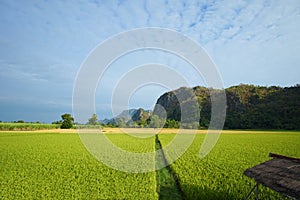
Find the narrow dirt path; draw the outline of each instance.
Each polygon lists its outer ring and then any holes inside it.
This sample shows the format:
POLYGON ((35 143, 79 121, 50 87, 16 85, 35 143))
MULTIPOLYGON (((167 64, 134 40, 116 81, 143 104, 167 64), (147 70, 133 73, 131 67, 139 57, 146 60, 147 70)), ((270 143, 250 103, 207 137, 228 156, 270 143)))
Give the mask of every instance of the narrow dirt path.
POLYGON ((169 199, 176 200, 180 200, 185 199, 182 191, 178 179, 169 164, 162 149, 162 146, 160 141, 159 140, 158 135, 156 135, 155 138, 155 149, 157 150, 156 157, 156 165, 157 167, 164 166, 168 166, 156 171, 157 188, 157 192, 160 200, 165 200, 169 199))

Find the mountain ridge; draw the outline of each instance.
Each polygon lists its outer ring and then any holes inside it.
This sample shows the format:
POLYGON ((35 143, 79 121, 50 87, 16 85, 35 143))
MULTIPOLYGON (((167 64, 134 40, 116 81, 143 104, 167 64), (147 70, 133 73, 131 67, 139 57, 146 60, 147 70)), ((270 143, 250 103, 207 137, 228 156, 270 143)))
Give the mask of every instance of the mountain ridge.
MULTIPOLYGON (((249 84, 241 84, 236 86, 232 86, 224 89, 226 96, 227 105, 224 129, 276 129, 300 130, 300 84, 290 87, 268 86, 256 86, 249 84)), ((218 92, 218 90, 201 86, 194 87, 182 87, 162 94, 157 100, 153 111, 147 111, 142 108, 124 111, 119 115, 108 122, 117 126, 138 127, 155 127, 159 126, 179 128, 179 122, 185 128, 209 128, 211 113, 211 105, 210 92, 218 92), (182 114, 180 106, 182 106, 184 111, 182 114), (181 120, 183 114, 185 117, 184 121, 181 120), (178 103, 180 98, 181 105, 178 103), (195 125, 195 119, 198 120, 195 125)))
MULTIPOLYGON (((226 94, 227 107, 225 125, 224 123, 224 128, 233 129, 300 129, 300 84, 290 87, 284 87, 272 86, 268 87, 264 86, 257 86, 245 84, 241 84, 237 86, 232 86, 224 90, 226 94)), ((198 101, 200 113, 200 118, 199 123, 201 127, 208 128, 209 124, 211 112, 210 91, 214 91, 214 89, 210 89, 202 86, 198 86, 191 88, 183 87, 176 90, 167 92, 161 96, 157 101, 157 104, 165 109, 167 114, 167 119, 171 119, 179 121, 181 113, 180 110, 179 102, 176 98, 176 93, 180 93, 184 90, 189 90, 194 93, 198 101)), ((190 102, 193 100, 187 98, 184 103, 190 102)), ((155 113, 155 108, 153 112, 155 113)))
POLYGON ((136 127, 146 123, 146 121, 150 116, 152 111, 150 110, 146 110, 142 108, 134 109, 136 108, 133 108, 123 111, 118 115, 110 119, 106 119, 101 121, 102 123, 108 125, 106 124, 116 125, 122 127, 136 127))

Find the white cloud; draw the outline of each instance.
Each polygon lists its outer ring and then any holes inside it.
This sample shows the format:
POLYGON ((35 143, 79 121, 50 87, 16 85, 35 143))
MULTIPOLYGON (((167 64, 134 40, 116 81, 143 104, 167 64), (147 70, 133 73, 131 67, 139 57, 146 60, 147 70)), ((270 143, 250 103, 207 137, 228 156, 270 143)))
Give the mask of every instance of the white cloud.
MULTIPOLYGON (((173 29, 179 31, 197 41, 206 49, 218 66, 226 86, 245 82, 266 85, 292 85, 300 82, 298 62, 299 64, 300 41, 299 37, 300 27, 300 1, 296 0, 281 1, 271 0, 262 0, 245 1, 241 0, 207 1, 154 1, 150 0, 114 1, 40 1, 36 2, 7 0, 0 3, 0 58, 1 76, 12 81, 19 77, 25 80, 24 87, 28 86, 33 82, 48 82, 72 86, 76 74, 79 67, 88 54, 96 45, 115 34, 130 29, 150 26, 173 29)), ((170 61, 175 68, 188 76, 192 76, 194 72, 181 68, 182 62, 170 61)), ((5 84, 1 86, 16 88, 5 84)), ((73 88, 69 87, 71 95, 73 88)))

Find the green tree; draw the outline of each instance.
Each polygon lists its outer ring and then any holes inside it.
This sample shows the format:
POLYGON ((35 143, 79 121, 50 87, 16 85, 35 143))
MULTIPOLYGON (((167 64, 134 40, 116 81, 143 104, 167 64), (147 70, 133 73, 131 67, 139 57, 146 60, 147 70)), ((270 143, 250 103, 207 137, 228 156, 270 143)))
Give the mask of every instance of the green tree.
POLYGON ((64 122, 61 120, 57 121, 52 122, 52 124, 62 124, 64 122))
POLYGON ((74 118, 69 114, 66 113, 66 114, 61 115, 63 121, 61 127, 61 129, 69 129, 73 127, 74 118))
POLYGON ((88 124, 93 125, 97 125, 98 121, 98 118, 96 114, 93 114, 91 118, 89 118, 88 123, 88 124))
POLYGON ((160 117, 156 115, 152 115, 148 120, 149 127, 154 128, 160 128, 164 126, 165 120, 160 118, 158 118, 160 117))
POLYGON ((119 127, 124 128, 126 127, 126 124, 124 119, 122 118, 120 118, 119 123, 119 127))
POLYGON ((168 119, 165 124, 164 127, 167 128, 179 128, 179 122, 175 120, 171 119, 168 119))

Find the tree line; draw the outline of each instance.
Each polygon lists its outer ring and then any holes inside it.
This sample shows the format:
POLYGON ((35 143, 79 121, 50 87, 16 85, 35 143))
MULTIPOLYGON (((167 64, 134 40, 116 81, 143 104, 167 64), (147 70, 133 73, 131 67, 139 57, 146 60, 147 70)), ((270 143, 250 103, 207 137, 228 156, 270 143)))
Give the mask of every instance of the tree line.
MULTIPOLYGON (((300 130, 300 85, 296 85, 291 87, 283 87, 273 86, 269 87, 240 84, 241 85, 229 87, 225 89, 227 105, 224 129, 277 129, 300 130)), ((94 114, 88 120, 87 125, 98 125, 104 127, 129 127, 136 128, 140 127, 147 128, 175 128, 204 129, 209 127, 211 112, 211 103, 210 94, 213 92, 217 94, 220 90, 198 86, 191 88, 183 87, 173 91, 168 92, 160 96, 152 113, 140 108, 129 120, 122 117, 109 120, 108 123, 100 123, 96 114, 94 114), (182 115, 185 116, 184 120, 181 119, 182 115), (182 110, 189 113, 181 113, 182 110), (198 121, 193 120, 198 118, 198 121), (178 99, 180 99, 181 105, 178 99)), ((72 128, 74 123, 73 117, 69 114, 63 114, 61 120, 54 123, 60 123, 62 128, 72 128)))
MULTIPOLYGON (((300 85, 296 85, 291 87, 284 87, 284 88, 276 86, 267 87, 241 84, 237 86, 233 86, 225 89, 227 105, 224 128, 229 129, 275 129, 300 130, 300 85)), ((207 128, 209 125, 211 114, 211 105, 210 92, 218 93, 218 90, 198 86, 193 88, 180 88, 174 91, 167 92, 160 97, 157 102, 158 106, 164 108, 168 119, 180 121, 181 111, 179 102, 177 98, 178 94, 191 92, 195 94, 198 104, 200 112, 199 125, 200 128, 207 128)), ((186 98, 182 100, 185 104, 193 103, 194 99, 190 98, 193 96, 186 95, 186 98)))

